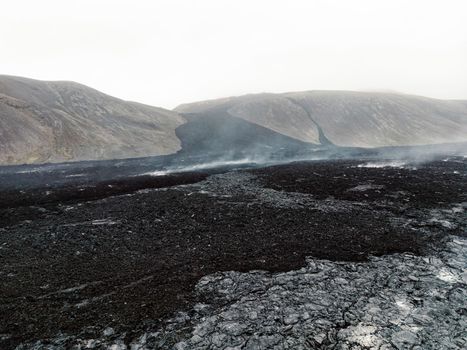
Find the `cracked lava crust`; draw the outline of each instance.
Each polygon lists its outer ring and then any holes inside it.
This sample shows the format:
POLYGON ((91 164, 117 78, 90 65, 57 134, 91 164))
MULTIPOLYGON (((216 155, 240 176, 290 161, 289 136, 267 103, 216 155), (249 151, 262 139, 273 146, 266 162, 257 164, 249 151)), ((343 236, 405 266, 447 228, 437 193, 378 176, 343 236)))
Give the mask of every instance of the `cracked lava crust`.
MULTIPOLYGON (((435 161, 410 167, 372 167, 359 160, 299 162, 262 168, 236 170, 217 174, 197 172, 153 177, 130 178, 112 182, 88 184, 84 187, 71 184, 51 189, 36 189, 25 196, 19 189, 0 192, 0 349, 11 349, 22 344, 63 334, 95 339, 109 327, 117 334, 124 334, 123 341, 129 343, 149 330, 162 329, 166 320, 180 311, 190 311, 196 303, 216 303, 208 294, 195 293, 195 286, 203 277, 217 272, 263 270, 271 272, 283 272, 303 268, 307 257, 348 262, 366 262, 370 256, 407 252, 423 256, 442 243, 446 235, 465 236, 465 216, 450 214, 453 207, 464 211, 467 188, 465 158, 460 157, 447 161, 435 161)), ((175 344, 184 331, 176 331, 167 344, 175 344)))

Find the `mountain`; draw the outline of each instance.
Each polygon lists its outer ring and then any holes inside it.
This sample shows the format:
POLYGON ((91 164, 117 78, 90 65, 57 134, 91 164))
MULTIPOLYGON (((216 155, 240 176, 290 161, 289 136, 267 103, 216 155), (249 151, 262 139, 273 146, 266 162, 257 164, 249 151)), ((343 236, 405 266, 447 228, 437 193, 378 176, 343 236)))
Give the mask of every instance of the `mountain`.
POLYGON ((282 158, 307 152, 316 149, 315 145, 281 134, 270 129, 243 119, 220 113, 206 114, 201 115, 193 114, 185 115, 187 122, 176 129, 176 134, 182 142, 182 149, 179 154, 200 155, 207 159, 243 159, 248 158, 255 161, 260 161, 266 158, 270 159, 276 157, 282 158))
POLYGON ((264 156, 284 157, 290 154, 304 153, 330 146, 334 146, 367 147, 396 146, 467 142, 467 101, 448 101, 400 94, 338 91, 318 91, 247 95, 181 105, 172 111, 115 98, 83 85, 72 82, 52 82, 0 75, 0 165, 15 164, 129 158, 179 153, 199 157, 249 157, 260 159, 264 156))
POLYGON ((175 111, 185 114, 208 115, 228 115, 245 120, 298 140, 315 144, 357 147, 373 147, 432 144, 451 142, 467 142, 467 102, 443 100, 393 93, 354 92, 344 91, 310 91, 278 94, 257 94, 191 103, 178 106, 175 111))
POLYGON ((72 82, 49 82, 9 76, 0 76, 0 164, 7 164, 53 162, 76 160, 123 158, 167 154, 173 153, 180 149, 180 142, 175 133, 175 129, 185 122, 184 118, 175 112, 142 104, 120 100, 83 85, 72 82))

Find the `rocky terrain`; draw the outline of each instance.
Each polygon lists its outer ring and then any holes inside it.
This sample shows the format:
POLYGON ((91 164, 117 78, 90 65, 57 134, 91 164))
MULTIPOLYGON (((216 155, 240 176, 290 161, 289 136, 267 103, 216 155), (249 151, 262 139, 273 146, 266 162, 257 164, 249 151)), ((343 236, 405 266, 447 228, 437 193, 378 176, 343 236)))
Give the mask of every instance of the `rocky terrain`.
POLYGON ((279 94, 257 94, 180 105, 175 111, 199 115, 228 115, 246 120, 290 137, 309 143, 325 145, 331 143, 338 146, 355 147, 374 147, 429 144, 467 141, 467 110, 465 101, 445 101, 416 96, 392 93, 380 93, 337 91, 311 91, 279 94))
POLYGON ((5 349, 349 349, 464 349, 467 344, 467 277, 465 273, 467 266, 467 160, 461 155, 440 157, 424 162, 376 158, 309 161, 236 169, 237 165, 178 173, 163 172, 160 165, 151 172, 149 163, 140 163, 140 177, 137 163, 120 164, 123 176, 113 180, 100 181, 93 175, 106 173, 97 166, 15 167, 0 173, 0 183, 10 181, 13 172, 19 186, 2 187, 0 198, 0 348, 5 349), (43 175, 49 186, 34 183, 27 169, 43 175))
POLYGON ((343 92, 312 92, 252 95, 183 105, 172 111, 120 100, 72 82, 45 82, 0 75, 0 165, 0 190, 0 349, 134 349, 465 349, 467 345, 467 104, 463 101, 443 101, 399 94, 343 92))
POLYGON ((163 109, 125 101, 109 96, 88 87, 72 82, 49 82, 9 76, 0 76, 0 164, 37 163, 100 159, 128 158, 173 153, 180 149, 180 141, 175 135, 175 129, 186 121, 179 114, 163 109))

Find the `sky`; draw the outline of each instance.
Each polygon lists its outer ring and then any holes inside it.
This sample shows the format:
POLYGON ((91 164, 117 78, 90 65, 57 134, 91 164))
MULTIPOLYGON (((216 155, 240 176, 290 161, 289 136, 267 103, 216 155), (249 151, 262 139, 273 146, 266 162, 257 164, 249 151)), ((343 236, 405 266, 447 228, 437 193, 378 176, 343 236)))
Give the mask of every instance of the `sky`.
POLYGON ((15 75, 44 80, 70 80, 79 82, 120 98, 172 109, 182 103, 249 93, 312 90, 338 90, 393 91, 449 99, 467 99, 467 0, 234 0, 40 0, 0 0, 0 74, 15 75))

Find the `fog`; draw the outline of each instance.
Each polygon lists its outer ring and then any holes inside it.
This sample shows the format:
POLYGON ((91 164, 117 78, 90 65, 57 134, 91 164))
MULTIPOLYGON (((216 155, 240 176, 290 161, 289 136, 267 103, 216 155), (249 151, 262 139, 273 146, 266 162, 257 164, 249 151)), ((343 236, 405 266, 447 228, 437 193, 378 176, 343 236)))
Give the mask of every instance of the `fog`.
POLYGON ((0 15, 1 55, 0 74, 17 75, 46 80, 74 80, 121 98, 169 108, 185 102, 256 92, 279 92, 317 89, 368 90, 391 90, 439 98, 467 99, 467 3, 463 0, 355 0, 351 1, 315 0, 276 1, 272 0, 197 0, 163 0, 155 1, 103 0, 97 1, 17 0, 2 3, 0 15))
MULTIPOLYGON (((185 0, 136 1, 116 0, 66 2, 55 0, 20 0, 3 4, 0 16, 0 51, 2 58, 0 73, 49 80, 74 80, 120 98, 171 108, 181 103, 247 93, 310 90, 389 90, 448 99, 467 99, 467 5, 466 1, 456 0, 373 1, 369 0, 338 1, 332 0, 265 1, 185 0)), ((367 150, 334 146, 306 108, 302 107, 319 131, 319 146, 289 137, 227 114, 200 118, 180 126, 175 130, 183 148, 170 166, 161 167, 158 159, 149 170, 145 164, 143 173, 187 171, 253 163, 262 164, 287 160, 353 158, 408 159, 412 162, 425 162, 454 150, 445 148, 416 147, 367 150), (179 162, 185 155, 192 160, 191 164, 179 162)), ((80 177, 81 173, 65 174, 71 177, 80 177)), ((461 151, 454 154, 465 154, 465 143, 461 151)), ((446 142, 445 138, 428 141, 446 142)), ((297 106, 300 101, 289 98, 297 106)))

